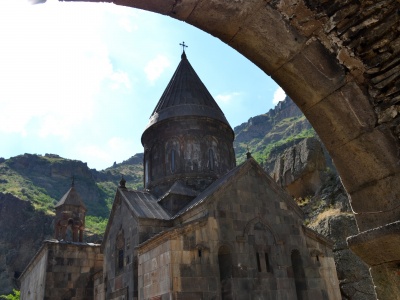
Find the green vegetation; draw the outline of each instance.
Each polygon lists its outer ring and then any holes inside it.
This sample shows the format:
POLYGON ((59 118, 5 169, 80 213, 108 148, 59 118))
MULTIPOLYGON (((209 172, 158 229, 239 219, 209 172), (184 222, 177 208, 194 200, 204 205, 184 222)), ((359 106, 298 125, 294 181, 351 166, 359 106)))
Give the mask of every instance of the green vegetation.
POLYGON ((86 228, 88 232, 92 234, 96 234, 100 235, 104 234, 107 225, 108 219, 109 218, 105 218, 93 216, 86 216, 85 223, 86 228))
MULTIPOLYGON (((289 135, 282 139, 276 139, 272 138, 268 144, 262 143, 263 144, 258 143, 257 145, 249 147, 253 157, 257 162, 261 164, 265 161, 269 159, 271 154, 276 154, 274 153, 280 152, 284 149, 288 148, 290 146, 294 145, 305 138, 311 137, 315 137, 316 134, 313 128, 308 128, 310 129, 305 129, 298 133, 291 135, 289 135)), ((237 160, 238 164, 242 163, 245 159, 244 151, 237 151, 237 160)), ((240 144, 238 148, 244 148, 247 146, 240 144)))
POLYGON ((13 289, 13 292, 11 294, 7 295, 0 295, 0 299, 15 300, 19 300, 20 298, 20 291, 19 291, 15 289, 13 289))
POLYGON ((35 208, 35 209, 46 212, 51 214, 51 211, 56 201, 54 198, 50 197, 46 190, 34 184, 34 182, 27 177, 23 176, 12 169, 5 163, 0 164, 0 184, 1 182, 0 192, 13 194, 15 196, 23 200, 31 201, 35 208))
MULTIPOLYGON (((75 186, 79 192, 88 210, 87 213, 86 228, 90 233, 101 234, 104 232, 112 205, 117 187, 123 173, 127 183, 127 187, 136 189, 141 188, 142 183, 143 169, 141 164, 122 163, 103 171, 90 170, 85 163, 78 161, 65 159, 53 154, 46 154, 46 156, 26 154, 0 161, 0 192, 5 193, 9 193, 21 199, 32 203, 36 211, 41 211, 48 215, 54 215, 54 206, 71 187, 72 175, 75 179, 75 186)), ((141 161, 140 157, 135 161, 141 161)))

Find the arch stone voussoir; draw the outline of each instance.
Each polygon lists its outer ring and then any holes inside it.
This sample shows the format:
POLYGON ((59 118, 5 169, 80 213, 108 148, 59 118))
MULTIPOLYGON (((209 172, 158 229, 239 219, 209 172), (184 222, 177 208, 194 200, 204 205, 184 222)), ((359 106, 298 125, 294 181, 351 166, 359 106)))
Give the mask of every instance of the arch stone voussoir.
POLYGON ((318 41, 310 41, 296 56, 272 74, 272 78, 283 87, 287 94, 296 100, 296 104, 300 107, 301 110, 306 111, 326 97, 344 85, 346 81, 344 70, 335 57, 332 57, 325 47, 318 41))
POLYGON ((378 181, 392 174, 398 173, 399 169, 397 153, 397 149, 392 148, 395 141, 395 137, 391 133, 390 129, 385 126, 381 126, 373 129, 372 131, 363 133, 354 139, 346 143, 335 148, 330 151, 331 156, 341 175, 342 181, 346 187, 347 192, 350 194, 367 186, 371 183, 378 181))
POLYGON ((364 133, 372 131, 376 124, 376 117, 370 102, 369 97, 355 82, 349 82, 313 106, 304 111, 307 118, 317 131, 324 144, 330 152, 356 138, 364 133))

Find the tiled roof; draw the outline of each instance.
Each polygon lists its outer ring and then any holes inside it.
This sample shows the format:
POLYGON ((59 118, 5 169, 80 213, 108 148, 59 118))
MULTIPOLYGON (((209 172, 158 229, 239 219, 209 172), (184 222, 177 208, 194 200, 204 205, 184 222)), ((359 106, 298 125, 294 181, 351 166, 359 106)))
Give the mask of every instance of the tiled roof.
POLYGON ((138 191, 134 190, 129 190, 120 188, 119 190, 121 194, 125 199, 137 216, 143 218, 157 219, 166 220, 170 220, 170 215, 157 203, 157 199, 151 194, 147 192, 138 191))
POLYGON ((201 116, 213 118, 229 125, 229 124, 222 111, 192 67, 187 58, 185 53, 183 53, 181 61, 154 110, 150 118, 150 121, 147 128, 156 123, 169 118, 183 116, 201 116))

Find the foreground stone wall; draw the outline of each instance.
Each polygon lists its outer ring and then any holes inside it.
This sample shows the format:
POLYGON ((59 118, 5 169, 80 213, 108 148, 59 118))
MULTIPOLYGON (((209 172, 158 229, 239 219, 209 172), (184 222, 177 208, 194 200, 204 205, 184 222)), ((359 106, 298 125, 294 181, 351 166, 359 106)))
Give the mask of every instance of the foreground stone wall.
POLYGON ((93 287, 93 275, 102 268, 103 262, 103 256, 100 252, 100 245, 80 243, 67 243, 55 241, 45 241, 43 246, 24 272, 21 277, 21 286, 22 292, 21 299, 42 299, 46 300, 59 299, 63 299, 88 300, 93 299, 94 292, 93 287))
POLYGON ((46 270, 48 258, 48 252, 45 245, 41 248, 25 271, 26 276, 23 275, 20 279, 21 283, 21 290, 20 299, 44 299, 45 292, 45 288, 46 270))

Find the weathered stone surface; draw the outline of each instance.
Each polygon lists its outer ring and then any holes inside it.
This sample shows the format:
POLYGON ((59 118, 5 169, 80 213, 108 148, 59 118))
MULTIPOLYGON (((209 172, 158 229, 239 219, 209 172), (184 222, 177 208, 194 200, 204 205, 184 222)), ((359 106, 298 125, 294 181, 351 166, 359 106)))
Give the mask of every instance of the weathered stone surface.
POLYGON ((371 274, 374 279, 374 283, 376 286, 376 292, 380 299, 387 299, 400 300, 400 284, 399 267, 400 261, 393 261, 388 263, 376 266, 371 267, 371 274))
POLYGON ((353 83, 349 83, 344 86, 333 93, 320 102, 303 112, 312 125, 318 127, 318 132, 319 136, 323 141, 328 150, 331 151, 344 144, 347 143, 360 135, 373 129, 376 123, 376 118, 369 101, 369 97, 363 93, 359 86, 353 83), (324 118, 324 126, 317 125, 324 118))
POLYGON ((345 239, 350 235, 357 233, 357 228, 354 216, 348 213, 336 213, 336 214, 323 218, 315 225, 313 227, 316 231, 328 237, 334 241, 334 247, 333 252, 341 291, 343 299, 375 299, 374 286, 370 276, 368 266, 358 257, 351 251, 349 250, 345 239))
POLYGON ((308 44, 291 60, 286 63, 276 71, 272 73, 272 78, 279 84, 283 86, 286 92, 292 99, 296 99, 295 103, 299 106, 302 111, 305 111, 339 88, 345 84, 345 76, 344 69, 336 59, 331 57, 330 53, 326 49, 319 41, 313 41, 308 44))
MULTIPOLYGON (((395 141, 393 136, 390 132, 390 129, 382 125, 370 132, 365 133, 350 141, 346 144, 330 150, 332 158, 339 172, 346 169, 346 173, 341 174, 342 181, 347 190, 350 194, 354 191, 360 189, 360 186, 365 186, 371 181, 371 174, 373 174, 377 180, 384 178, 394 173, 398 170, 398 160, 397 155, 398 149, 394 149, 392 146, 395 141)), ((352 203, 352 205, 362 206, 365 210, 368 206, 365 202, 352 203)), ((371 205, 379 205, 379 202, 372 198, 371 205)))
POLYGON ((321 185, 321 174, 326 168, 324 153, 320 142, 315 138, 306 138, 298 144, 285 150, 285 151, 275 162, 274 170, 271 175, 277 182, 281 186, 286 188, 289 194, 296 198, 301 197, 305 197, 310 195, 314 195, 321 185))
POLYGON ((232 171, 234 175, 228 179, 217 182, 211 190, 206 190, 207 197, 191 209, 174 220, 174 227, 163 232, 138 246, 139 270, 139 282, 143 282, 143 289, 139 289, 139 298, 147 298, 156 297, 169 291, 162 282, 173 277, 172 286, 168 293, 174 298, 179 294, 185 299, 206 299, 210 296, 215 297, 232 297, 237 294, 239 299, 258 298, 262 299, 286 297, 290 299, 299 295, 307 295, 312 299, 323 299, 324 295, 330 299, 341 299, 336 280, 336 272, 331 250, 331 242, 315 232, 302 226, 301 221, 302 213, 287 194, 276 186, 272 179, 266 175, 253 159, 249 159, 246 163, 232 171), (293 257, 293 252, 299 253, 302 266, 298 266, 293 257), (307 289, 294 282, 302 276, 307 285, 307 289), (160 256, 169 252, 172 260, 162 262, 160 256), (165 280, 162 269, 170 276, 165 280), (239 219, 241 225, 234 226, 239 219))
POLYGON ((381 227, 366 231, 348 238, 348 243, 350 248, 366 262, 371 266, 381 265, 382 264, 395 261, 399 254, 400 250, 398 246, 400 243, 400 221, 391 223, 381 227))
POLYGON ((269 74, 277 70, 287 61, 296 55, 299 52, 306 41, 297 31, 290 28, 286 22, 280 17, 279 13, 267 6, 261 5, 256 11, 232 38, 225 42, 240 52, 248 53, 247 57, 269 74), (259 51, 259 49, 269 49, 269 51, 259 51), (268 39, 262 38, 268 35, 268 39), (286 47, 283 45, 291 45, 286 47))
POLYGON ((53 240, 44 242, 41 248, 29 264, 20 279, 21 283, 21 299, 74 299, 87 300, 94 299, 93 280, 93 275, 102 269, 103 261, 100 252, 100 245, 81 243, 60 242, 56 240, 53 240), (99 260, 88 259, 89 256, 100 255, 99 260))

